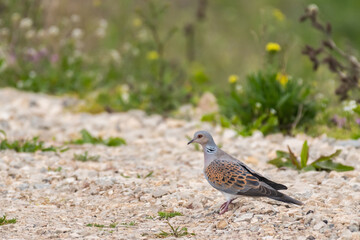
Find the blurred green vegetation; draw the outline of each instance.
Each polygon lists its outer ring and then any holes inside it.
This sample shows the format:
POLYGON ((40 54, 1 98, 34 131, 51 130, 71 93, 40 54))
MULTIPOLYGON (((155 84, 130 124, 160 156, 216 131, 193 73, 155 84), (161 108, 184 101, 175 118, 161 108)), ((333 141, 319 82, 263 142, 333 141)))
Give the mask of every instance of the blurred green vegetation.
POLYGON ((338 84, 337 77, 323 65, 314 73, 310 60, 300 53, 306 44, 319 47, 323 36, 311 27, 309 22, 300 23, 299 19, 308 5, 314 3, 319 7, 319 18, 331 22, 334 41, 343 49, 357 57, 360 44, 360 33, 354 24, 358 20, 357 11, 360 7, 360 2, 347 0, 343 1, 307 0, 294 2, 283 0, 236 1, 176 0, 123 0, 119 1, 101 0, 84 1, 56 0, 28 0, 22 1, 0 0, 0 87, 10 86, 25 90, 55 94, 70 94, 85 99, 87 103, 83 110, 96 113, 102 111, 124 111, 135 108, 142 109, 149 113, 171 114, 182 105, 190 103, 195 105, 205 91, 211 91, 220 102, 220 116, 213 119, 228 127, 235 125, 244 134, 250 134, 254 128, 267 133, 279 130, 289 132, 289 125, 294 125, 300 104, 311 103, 319 107, 312 108, 308 116, 301 116, 292 132, 303 131, 316 135, 324 133, 341 138, 351 137, 356 138, 360 137, 357 120, 358 115, 352 111, 358 105, 347 102, 340 103, 334 92, 338 84), (277 66, 272 65, 265 47, 270 42, 277 43, 282 48, 277 53, 277 66), (289 93, 293 102, 276 109, 273 94, 280 96, 289 93), (253 88, 252 81, 269 81, 271 92, 266 96, 266 88, 253 88), (275 78, 279 73, 293 80, 283 84, 275 78), (244 101, 253 101, 244 109, 239 108, 244 101), (345 117, 346 124, 338 124, 338 120, 345 117), (266 107, 256 110, 258 104, 266 107), (233 100, 239 97, 237 106, 233 100), (235 92, 242 87, 243 93, 235 92), (300 80, 303 87, 296 85, 300 80), (233 76, 231 83, 229 76, 233 76))

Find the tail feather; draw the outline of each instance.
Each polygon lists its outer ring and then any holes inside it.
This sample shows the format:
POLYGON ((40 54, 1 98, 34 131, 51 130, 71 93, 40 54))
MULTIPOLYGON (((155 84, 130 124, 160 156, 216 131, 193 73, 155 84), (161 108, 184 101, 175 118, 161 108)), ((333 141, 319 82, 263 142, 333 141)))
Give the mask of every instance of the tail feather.
POLYGON ((303 203, 302 202, 290 197, 290 196, 283 194, 281 195, 283 196, 275 196, 277 197, 272 196, 268 196, 269 198, 279 201, 287 203, 290 203, 298 205, 303 205, 303 203))
POLYGON ((275 200, 280 201, 287 203, 291 203, 299 205, 303 205, 303 203, 295 199, 294 199, 287 195, 272 188, 265 185, 261 185, 257 188, 252 188, 245 192, 239 192, 236 194, 241 195, 257 197, 267 197, 275 200))

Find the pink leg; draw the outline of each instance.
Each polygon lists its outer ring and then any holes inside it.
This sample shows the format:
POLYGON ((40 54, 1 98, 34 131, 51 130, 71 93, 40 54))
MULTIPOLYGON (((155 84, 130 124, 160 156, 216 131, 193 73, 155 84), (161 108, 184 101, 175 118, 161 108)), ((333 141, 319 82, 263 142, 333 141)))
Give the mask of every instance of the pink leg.
POLYGON ((220 215, 223 214, 228 211, 228 208, 229 204, 235 199, 231 199, 233 200, 230 200, 226 202, 223 203, 220 208, 219 213, 220 215))

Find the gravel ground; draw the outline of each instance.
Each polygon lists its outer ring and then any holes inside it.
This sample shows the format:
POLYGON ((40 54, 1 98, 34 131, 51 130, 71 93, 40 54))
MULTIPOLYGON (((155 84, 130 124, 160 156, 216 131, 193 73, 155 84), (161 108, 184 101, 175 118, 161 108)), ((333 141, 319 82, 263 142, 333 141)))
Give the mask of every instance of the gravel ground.
POLYGON ((171 232, 166 220, 158 218, 158 211, 178 211, 184 215, 168 219, 173 227, 186 227, 189 233, 195 233, 182 238, 205 239, 360 239, 360 173, 359 149, 336 142, 325 137, 311 138, 304 135, 289 138, 278 134, 263 137, 259 132, 248 138, 237 136, 232 130, 225 130, 196 121, 186 121, 174 119, 165 119, 158 115, 146 116, 141 110, 124 113, 90 115, 73 113, 66 109, 77 100, 15 91, 11 89, 0 89, 0 129, 5 130, 9 140, 38 137, 47 144, 59 146, 65 142, 79 137, 79 131, 84 128, 96 136, 108 137, 113 136, 123 137, 128 145, 117 147, 108 147, 101 145, 70 145, 70 150, 63 153, 46 152, 18 153, 11 150, 0 151, 0 216, 6 214, 8 218, 17 218, 17 223, 0 226, 0 239, 48 239, 52 238, 71 239, 155 239, 161 231, 171 232), (287 185, 289 189, 284 192, 304 202, 302 207, 280 203, 269 199, 238 198, 230 207, 230 211, 223 215, 216 213, 224 200, 221 194, 209 186, 203 176, 203 155, 192 146, 187 146, 187 137, 199 129, 209 130, 224 150, 237 157, 259 172, 273 180, 287 185), (280 170, 266 163, 278 149, 285 150, 288 144, 298 154, 305 139, 309 141, 311 158, 331 153, 338 149, 343 150, 337 161, 356 167, 355 171, 342 173, 312 172, 301 173, 291 170, 280 170), (98 162, 75 162, 73 155, 86 152, 101 156, 98 162), (101 224, 103 228, 85 226, 89 224, 101 224), (50 171, 58 167, 61 171, 50 171), (114 229, 109 226, 116 223, 114 229), (152 172, 152 176, 144 178, 152 172))

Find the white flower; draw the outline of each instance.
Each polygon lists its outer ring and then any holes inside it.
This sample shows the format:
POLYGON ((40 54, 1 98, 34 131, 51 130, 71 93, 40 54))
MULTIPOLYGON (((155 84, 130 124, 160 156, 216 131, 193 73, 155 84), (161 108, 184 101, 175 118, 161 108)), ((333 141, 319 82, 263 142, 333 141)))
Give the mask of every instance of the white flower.
POLYGON ((53 25, 54 26, 49 27, 48 32, 49 35, 52 36, 57 36, 59 33, 59 28, 58 27, 53 25))
POLYGON ((20 28, 25 29, 27 29, 31 27, 33 23, 32 19, 28 18, 23 18, 22 20, 21 18, 20 25, 19 23, 20 28))
POLYGON ((101 28, 105 28, 103 29, 107 28, 108 24, 107 20, 105 19, 100 19, 99 23, 99 27, 101 28))
POLYGON ((45 30, 41 29, 39 31, 38 29, 37 36, 39 38, 43 38, 47 35, 46 34, 45 30))
POLYGON ((19 20, 21 17, 19 13, 16 12, 12 14, 11 19, 14 23, 15 22, 19 21, 19 20))
POLYGON ((76 28, 71 32, 71 36, 75 39, 80 39, 83 35, 83 31, 81 29, 77 28, 76 28))
POLYGON ((317 13, 319 9, 317 5, 315 4, 309 4, 311 5, 307 5, 309 6, 307 7, 310 12, 313 13, 317 13))
POLYGON ((259 108, 263 105, 259 102, 258 102, 255 104, 256 108, 259 108))
POLYGON ((128 102, 129 100, 129 94, 127 92, 123 92, 125 93, 122 93, 121 98, 122 96, 122 100, 125 102, 128 102))
POLYGON ((357 106, 357 104, 355 100, 351 100, 347 102, 344 102, 344 105, 343 110, 346 112, 353 113, 353 111, 357 106))
POLYGON ((277 113, 275 109, 271 108, 270 111, 271 114, 275 115, 277 113))
POLYGON ((115 62, 119 62, 121 61, 121 57, 119 52, 115 49, 112 49, 110 52, 111 59, 115 62))
POLYGON ((32 39, 35 35, 35 30, 31 29, 27 31, 25 35, 26 39, 32 39))
POLYGON ((72 14, 70 18, 72 22, 76 23, 80 21, 80 19, 79 15, 73 14, 73 16, 72 14))
POLYGON ((236 89, 238 92, 242 92, 243 90, 243 89, 242 85, 238 84, 236 85, 236 89))

